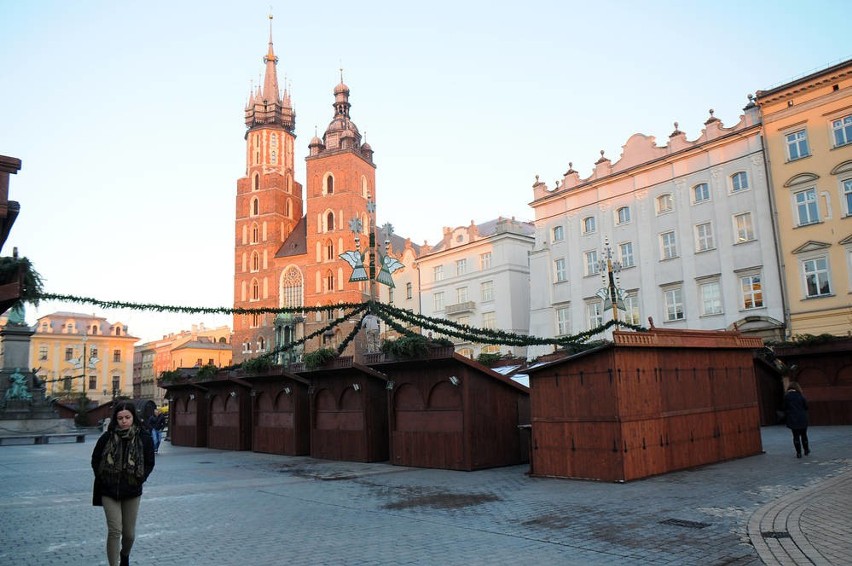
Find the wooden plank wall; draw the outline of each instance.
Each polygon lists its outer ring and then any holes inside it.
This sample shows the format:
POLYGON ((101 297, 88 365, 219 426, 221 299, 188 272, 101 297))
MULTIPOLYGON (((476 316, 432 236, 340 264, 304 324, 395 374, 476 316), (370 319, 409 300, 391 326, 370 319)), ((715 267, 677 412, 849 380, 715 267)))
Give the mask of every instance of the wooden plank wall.
POLYGON ((178 446, 201 447, 207 446, 206 439, 206 413, 204 403, 197 398, 190 398, 190 393, 176 394, 171 404, 170 425, 170 437, 172 444, 178 446))

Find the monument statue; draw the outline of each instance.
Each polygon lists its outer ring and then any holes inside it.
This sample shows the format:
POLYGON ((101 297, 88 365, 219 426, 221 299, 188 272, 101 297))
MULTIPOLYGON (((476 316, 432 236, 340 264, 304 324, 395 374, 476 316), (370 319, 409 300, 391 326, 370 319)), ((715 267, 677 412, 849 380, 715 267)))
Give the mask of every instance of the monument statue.
POLYGON ((27 324, 25 318, 25 309, 23 301, 18 301, 9 311, 8 319, 7 323, 10 325, 19 326, 26 326, 27 324))
POLYGON ((32 395, 29 391, 26 383, 27 379, 25 375, 21 373, 19 368, 16 368, 15 372, 9 376, 10 386, 6 391, 4 397, 4 402, 11 400, 19 400, 32 401, 32 395))

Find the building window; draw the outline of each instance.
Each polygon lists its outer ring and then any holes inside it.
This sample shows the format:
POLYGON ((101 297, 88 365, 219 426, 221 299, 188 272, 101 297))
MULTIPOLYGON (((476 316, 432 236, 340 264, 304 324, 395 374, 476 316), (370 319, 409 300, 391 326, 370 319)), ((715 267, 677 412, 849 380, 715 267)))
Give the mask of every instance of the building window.
POLYGON ((493 285, 493 281, 485 281, 481 283, 481 301, 493 301, 493 291, 494 287, 493 285))
POLYGON ((846 179, 842 181, 842 187, 843 193, 842 200, 844 204, 846 216, 852 216, 852 179, 846 179))
POLYGON ((413 293, 413 286, 411 282, 407 282, 406 285, 406 299, 412 299, 413 293))
POLYGON ((745 190, 749 188, 748 181, 748 177, 746 172, 742 171, 738 172, 731 176, 731 184, 732 192, 737 192, 745 190))
POLYGON ((655 202, 656 210, 656 214, 662 214, 670 212, 673 210, 673 202, 672 195, 667 193, 657 197, 655 202))
POLYGON ((253 198, 251 204, 251 216, 257 216, 259 213, 259 199, 257 198, 253 198))
POLYGON ((582 223, 583 233, 588 234, 594 233, 596 230, 596 220, 594 216, 590 216, 583 219, 582 223))
POLYGON ((620 225, 629 223, 631 219, 630 208, 625 206, 626 207, 621 207, 617 209, 616 214, 616 224, 620 225))
POLYGON ((259 288, 259 284, 258 280, 254 279, 251 283, 251 301, 258 301, 260 298, 259 288))
POLYGON ((586 276, 597 275, 599 272, 598 256, 597 251, 592 250, 584 253, 585 273, 586 276))
POLYGON ((113 362, 121 362, 121 350, 116 348, 113 352, 113 362))
POLYGON ((678 256, 677 251, 676 239, 674 230, 660 234, 661 258, 665 260, 676 258, 678 256))
POLYGON ((566 261, 563 257, 554 261, 555 281, 556 283, 567 281, 566 261))
POLYGON ((811 188, 801 191, 794 194, 798 226, 802 226, 819 222, 819 219, 815 188, 811 188))
POLYGON ((89 376, 88 389, 91 390, 97 390, 97 377, 92 375, 89 376))
POLYGON ((601 301, 586 303, 587 319, 588 329, 594 329, 603 325, 603 307, 601 301))
POLYGON ((570 326, 569 307, 558 307, 556 310, 556 332, 558 336, 566 335, 570 334, 570 326))
POLYGON ((733 216, 736 241, 738 243, 748 242, 754 240, 754 230, 751 213, 743 213, 733 216))
POLYGON ((250 321, 249 326, 250 324, 250 328, 258 328, 260 325, 260 315, 256 313, 252 314, 251 313, 250 321))
POLYGON ((290 267, 282 278, 282 306, 286 308, 290 308, 302 306, 302 298, 303 286, 301 272, 294 267, 290 267))
POLYGON ((496 328, 496 316, 494 311, 489 311, 491 312, 486 312, 482 313, 482 329, 492 329, 496 328))
POLYGON ((443 266, 444 265, 434 266, 433 271, 434 281, 440 281, 444 280, 444 271, 443 266))
POLYGON ((619 256, 620 262, 623 268, 631 267, 635 265, 634 257, 633 253, 632 242, 626 242, 619 244, 619 256))
POLYGON ((259 176, 260 175, 256 174, 252 177, 252 190, 256 192, 259 188, 259 176))
POLYGON ((331 231, 335 230, 335 222, 334 213, 332 212, 328 212, 326 218, 326 231, 331 231))
POLYGON ((761 278, 759 274, 740 277, 740 283, 742 298, 742 304, 744 309, 751 309, 763 307, 763 302, 761 278))
POLYGON ((710 189, 708 183, 701 183, 696 185, 692 188, 693 202, 696 204, 708 201, 710 200, 710 189))
POLYGON ((559 242, 564 240, 564 229, 562 225, 553 227, 552 232, 552 242, 559 242))
POLYGON ((98 354, 98 350, 97 347, 90 347, 89 352, 90 358, 97 358, 98 354))
POLYGON ((329 174, 326 178, 325 189, 325 194, 333 194, 334 190, 334 180, 333 176, 329 174))
POLYGON ((444 310, 444 292, 436 292, 433 296, 433 310, 437 312, 444 310))
POLYGON ((699 285, 699 291, 701 302, 701 314, 705 316, 722 314, 721 290, 719 281, 713 281, 699 285))
POLYGON ((802 263, 805 281, 806 294, 807 298, 826 296, 831 294, 828 264, 827 258, 825 256, 803 261, 802 263))
POLYGON ((259 271, 260 267, 260 264, 259 255, 256 251, 252 253, 251 260, 251 272, 255 272, 259 271))
POLYGON ((796 160, 810 155, 806 130, 800 130, 786 135, 785 137, 787 149, 788 161, 796 160))
POLYGON ((48 356, 48 346, 46 345, 40 345, 39 348, 39 358, 38 356, 39 361, 42 361, 47 360, 48 356))
POLYGON ((335 280, 333 272, 331 270, 327 270, 325 278, 325 291, 330 292, 334 291, 335 287, 335 280))
POLYGON ((464 303, 468 301, 468 287, 462 287, 457 289, 457 303, 459 304, 464 303))
POLYGON ((664 291, 664 298, 666 313, 665 312, 666 321, 675 321, 684 319, 684 309, 682 293, 682 289, 678 287, 664 291))
POLYGON ((259 228, 257 224, 256 223, 252 225, 252 229, 251 242, 253 244, 255 244, 259 242, 259 228))
POLYGON ((66 391, 71 391, 72 387, 72 377, 68 376, 67 376, 63 378, 63 390, 66 391))
POLYGON ((713 249, 715 248, 712 226, 710 222, 701 224, 695 226, 695 232, 696 252, 701 252, 713 249))
POLYGON ((629 324, 640 325, 640 316, 638 295, 635 292, 624 296, 624 303, 625 309, 622 314, 624 322, 629 324))
POLYGON ((832 122, 832 128, 834 136, 835 147, 836 147, 852 143, 852 114, 833 121, 832 122))
POLYGON ((491 268, 491 264, 492 256, 491 252, 488 252, 480 254, 480 268, 483 270, 491 268))
POLYGON ((458 276, 463 275, 466 273, 466 269, 467 265, 466 259, 458 259, 460 260, 456 260, 456 275, 458 276))
POLYGON ((73 359, 73 355, 74 351, 73 348, 67 347, 66 346, 65 353, 65 361, 69 361, 73 359))
POLYGON ((331 239, 326 242, 326 260, 332 261, 331 260, 335 259, 334 252, 334 245, 331 239))

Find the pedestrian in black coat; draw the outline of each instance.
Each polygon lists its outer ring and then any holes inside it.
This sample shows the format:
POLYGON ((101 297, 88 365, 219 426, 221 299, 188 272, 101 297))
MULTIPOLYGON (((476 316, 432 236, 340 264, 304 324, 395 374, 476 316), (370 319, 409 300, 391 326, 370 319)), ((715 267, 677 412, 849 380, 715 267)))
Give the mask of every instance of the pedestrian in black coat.
POLYGON ((93 505, 104 507, 108 531, 106 547, 109 566, 128 566, 130 552, 135 539, 135 527, 142 494, 142 486, 154 468, 154 448, 151 436, 138 417, 135 406, 132 402, 120 401, 115 404, 111 421, 107 429, 98 440, 92 454, 91 465, 95 475, 93 497, 93 505))
POLYGON ((793 437, 793 441, 796 452, 797 458, 802 458, 802 447, 806 456, 810 454, 809 442, 807 434, 808 422, 808 408, 807 401, 802 393, 801 388, 797 382, 790 382, 784 397, 784 405, 786 426, 791 429, 793 437))

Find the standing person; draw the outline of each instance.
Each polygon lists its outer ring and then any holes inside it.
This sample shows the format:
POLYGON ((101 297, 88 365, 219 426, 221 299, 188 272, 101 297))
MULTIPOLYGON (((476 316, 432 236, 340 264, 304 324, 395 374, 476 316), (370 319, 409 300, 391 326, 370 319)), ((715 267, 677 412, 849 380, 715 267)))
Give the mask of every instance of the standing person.
POLYGON ((162 440, 162 432, 165 427, 165 418, 161 411, 158 408, 148 419, 146 424, 151 434, 153 442, 155 455, 157 453, 162 440))
POLYGON ((807 401, 802 393, 801 388, 797 382, 790 382, 784 397, 784 405, 786 420, 786 426, 791 429, 793 437, 793 441, 796 452, 797 458, 802 458, 802 447, 806 456, 810 453, 807 433, 808 421, 808 410, 807 401))
POLYGON ((93 498, 93 505, 103 506, 108 530, 106 547, 109 566, 128 566, 130 552, 135 539, 135 527, 142 494, 142 486, 154 468, 155 461, 153 441, 138 417, 135 406, 132 402, 120 401, 115 404, 108 429, 99 438, 92 453, 91 464, 95 476, 93 498))

